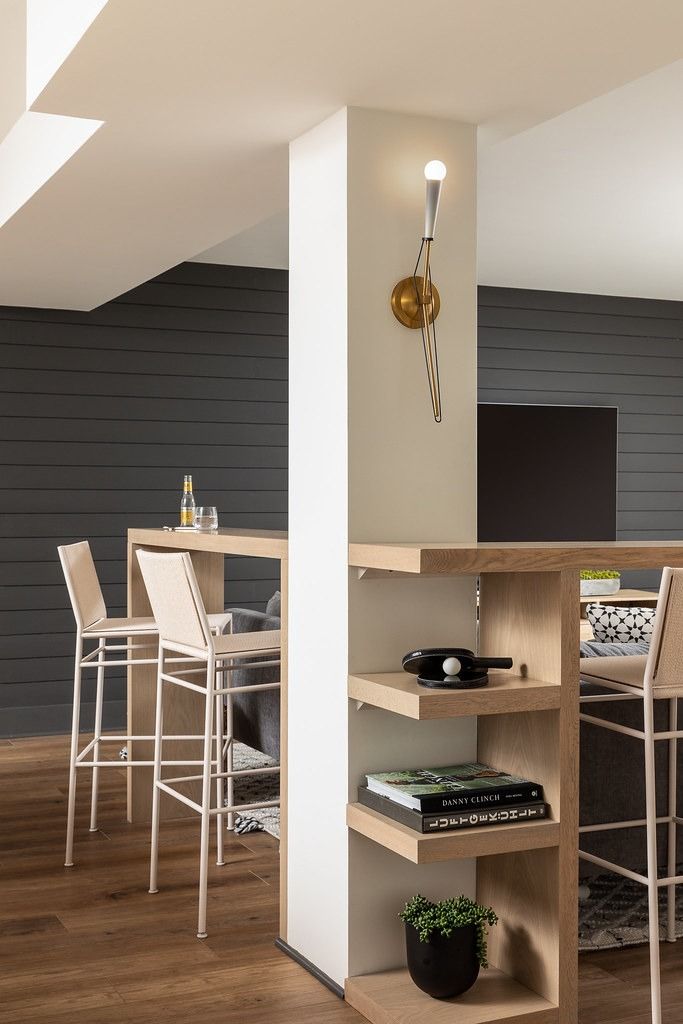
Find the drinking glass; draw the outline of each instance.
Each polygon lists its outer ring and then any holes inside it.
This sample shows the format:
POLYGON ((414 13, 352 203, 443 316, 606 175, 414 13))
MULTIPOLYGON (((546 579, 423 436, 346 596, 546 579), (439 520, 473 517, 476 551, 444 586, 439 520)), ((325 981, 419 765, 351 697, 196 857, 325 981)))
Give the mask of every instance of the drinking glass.
POLYGON ((201 506, 196 508, 195 519, 195 527, 201 532, 210 532, 218 529, 218 519, 217 508, 214 506, 201 506))

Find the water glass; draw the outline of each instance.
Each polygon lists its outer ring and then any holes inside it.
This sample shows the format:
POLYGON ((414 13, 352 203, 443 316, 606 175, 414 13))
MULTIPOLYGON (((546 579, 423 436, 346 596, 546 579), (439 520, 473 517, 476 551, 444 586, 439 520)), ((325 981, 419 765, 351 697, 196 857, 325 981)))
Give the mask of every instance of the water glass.
POLYGON ((203 532, 211 532, 217 530, 218 526, 218 519, 217 508, 214 506, 201 506, 196 508, 195 517, 195 526, 198 531, 203 532))

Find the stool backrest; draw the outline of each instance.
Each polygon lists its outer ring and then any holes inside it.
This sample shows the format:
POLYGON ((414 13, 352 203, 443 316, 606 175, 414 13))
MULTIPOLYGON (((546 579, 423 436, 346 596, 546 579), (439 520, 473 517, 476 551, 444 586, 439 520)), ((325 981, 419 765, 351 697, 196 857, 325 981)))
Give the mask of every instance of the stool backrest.
POLYGON ((645 673, 645 687, 651 687, 655 697, 658 689, 680 688, 683 696, 683 569, 666 567, 663 570, 653 630, 645 673))
POLYGON ((212 645, 211 630, 190 556, 187 552, 159 553, 138 549, 137 556, 152 610, 159 632, 160 638, 171 643, 204 650, 212 645))
POLYGON ((77 625, 80 629, 85 629, 102 619, 106 618, 106 607, 89 544, 86 540, 72 544, 59 546, 58 552, 77 625))

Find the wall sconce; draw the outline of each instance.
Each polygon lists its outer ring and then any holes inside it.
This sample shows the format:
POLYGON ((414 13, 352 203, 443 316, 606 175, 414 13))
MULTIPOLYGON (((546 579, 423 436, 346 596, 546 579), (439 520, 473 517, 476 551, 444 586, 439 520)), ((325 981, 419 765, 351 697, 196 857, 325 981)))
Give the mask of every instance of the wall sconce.
POLYGON ((430 265, 431 247, 434 237, 442 184, 447 172, 445 164, 437 159, 427 162, 424 170, 426 181, 425 220, 424 233, 413 274, 397 283, 391 294, 391 308, 398 321, 410 329, 421 329, 424 352, 434 420, 441 423, 441 404, 435 322, 440 309, 440 295, 432 282, 430 265), (424 262, 422 277, 417 275, 422 258, 424 262))

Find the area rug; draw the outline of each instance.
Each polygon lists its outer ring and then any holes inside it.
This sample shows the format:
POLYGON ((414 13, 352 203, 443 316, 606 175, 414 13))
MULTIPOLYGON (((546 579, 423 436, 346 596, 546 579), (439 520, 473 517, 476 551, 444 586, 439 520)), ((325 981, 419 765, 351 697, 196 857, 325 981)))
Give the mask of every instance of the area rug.
MULTIPOLYGON (((235 804, 252 803, 277 799, 279 795, 279 773, 243 777, 235 780, 235 789, 234 800, 235 804)), ((256 831, 264 831, 278 839, 280 838, 280 807, 270 807, 257 810, 250 810, 244 815, 236 815, 235 832, 239 834, 256 831)), ((239 742, 235 742, 234 751, 234 770, 274 766, 276 761, 259 751, 239 742)))
MULTIPOLYGON (((243 777, 235 781, 234 802, 238 804, 254 803, 273 800, 279 798, 279 773, 267 774, 269 775, 243 777)), ((237 834, 259 831, 265 831, 279 840, 280 836, 280 807, 275 807, 251 810, 247 815, 236 815, 235 830, 237 834)), ((275 760, 261 752, 235 740, 233 770, 272 766, 278 764, 275 760)), ((127 761, 127 749, 124 745, 118 753, 119 760, 127 761)), ((227 815, 224 820, 227 824, 227 815)))
MULTIPOLYGON (((613 873, 604 873, 583 881, 580 887, 579 918, 579 951, 584 952, 613 949, 644 944, 648 942, 648 911, 647 890, 645 886, 613 873)), ((677 938, 683 937, 683 886, 677 886, 677 919, 676 932, 677 938)), ((665 939, 666 919, 666 889, 659 889, 659 900, 660 938, 665 939)))

